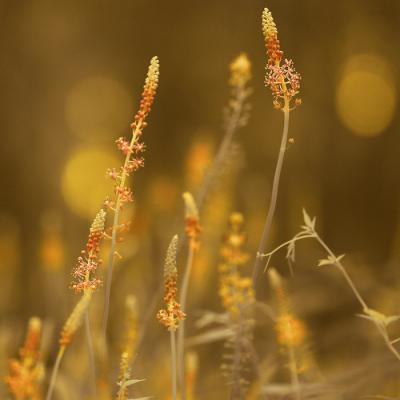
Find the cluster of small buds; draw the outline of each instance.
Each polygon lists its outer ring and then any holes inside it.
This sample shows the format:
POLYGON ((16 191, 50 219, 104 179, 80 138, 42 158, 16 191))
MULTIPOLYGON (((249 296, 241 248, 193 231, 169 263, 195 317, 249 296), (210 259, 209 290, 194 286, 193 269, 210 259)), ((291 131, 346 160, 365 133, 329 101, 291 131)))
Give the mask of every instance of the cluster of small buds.
POLYGON ((23 347, 19 350, 20 359, 11 359, 9 363, 9 374, 5 379, 10 391, 13 395, 15 399, 25 399, 38 400, 42 399, 42 393, 41 386, 44 376, 44 367, 41 361, 40 350, 40 345, 42 329, 41 319, 34 317, 29 320, 27 335, 23 347))
POLYGON ((88 241, 85 249, 78 258, 77 264, 72 272, 73 280, 71 287, 77 293, 87 290, 95 290, 100 286, 102 282, 100 278, 93 277, 93 274, 101 263, 99 258, 100 246, 101 241, 104 235, 104 228, 106 216, 106 213, 102 208, 95 218, 91 226, 89 233, 88 241))
POLYGON ((160 310, 157 314, 157 319, 171 331, 176 331, 178 327, 179 321, 184 320, 186 316, 177 300, 177 284, 178 276, 176 264, 176 257, 178 241, 178 236, 175 234, 168 248, 164 268, 164 286, 165 294, 164 298, 166 309, 160 310))
POLYGON ((138 127, 145 127, 145 120, 151 109, 154 99, 158 85, 159 77, 159 61, 157 57, 153 57, 151 60, 142 94, 139 110, 135 116, 131 126, 134 129, 138 127))
POLYGON ((190 192, 185 192, 182 196, 184 201, 185 207, 185 231, 190 241, 190 245, 197 250, 199 246, 199 236, 202 230, 201 226, 199 222, 199 214, 197 206, 195 201, 193 197, 190 192))
MULTIPOLYGON (((278 39, 276 26, 271 13, 266 7, 262 15, 262 26, 268 58, 266 69, 265 84, 271 88, 274 99, 273 104, 276 109, 290 108, 291 102, 299 92, 300 88, 300 81, 301 77, 294 67, 293 60, 283 59, 283 53, 280 48, 280 43, 278 39)), ((301 99, 295 99, 294 107, 301 104, 301 99)))

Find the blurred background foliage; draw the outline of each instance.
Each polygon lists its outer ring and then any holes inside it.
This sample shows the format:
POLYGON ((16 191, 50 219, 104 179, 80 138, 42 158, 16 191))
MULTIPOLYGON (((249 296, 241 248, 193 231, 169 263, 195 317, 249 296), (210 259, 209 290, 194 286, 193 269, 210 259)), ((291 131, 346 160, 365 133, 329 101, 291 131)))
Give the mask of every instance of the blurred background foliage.
MULTIPOLYGON (((204 217, 211 227, 193 279, 194 299, 198 308, 220 309, 215 278, 219 242, 229 213, 237 209, 245 215, 249 253, 254 254, 262 228, 281 134, 282 115, 273 109, 271 95, 263 83, 266 58, 260 24, 261 9, 266 6, 271 9, 278 27, 282 47, 302 75, 302 106, 292 113, 290 133, 295 142, 288 151, 270 247, 297 232, 303 206, 317 218, 320 233, 338 253, 347 253, 352 272, 365 294, 386 303, 391 312, 397 298, 400 231, 399 218, 399 183, 400 178, 398 92, 400 2, 393 0, 351 0, 321 1, 313 0, 181 1, 129 0, 107 1, 0 1, 0 114, 1 118, 0 175, 2 181, 0 219, 0 289, 1 341, 16 349, 27 318, 34 313, 58 325, 67 314, 74 299, 67 294, 70 270, 85 241, 90 221, 112 186, 105 178, 105 169, 120 164, 120 155, 113 144, 117 137, 130 134, 129 124, 137 106, 149 58, 158 54, 161 66, 160 87, 144 138, 147 145, 146 167, 134 177, 135 208, 124 215, 134 223, 120 250, 124 257, 115 277, 113 315, 114 336, 120 328, 118 317, 125 294, 134 292, 143 308, 158 290, 164 253, 170 237, 181 229, 183 217, 182 191, 195 191, 222 138, 222 112, 228 101, 229 63, 243 50, 253 62, 252 109, 248 125, 236 136, 240 156, 229 161, 228 179, 221 180, 206 206, 204 217), (15 339, 11 333, 16 326, 19 333, 15 339)), ((328 331, 335 323, 328 317, 335 314, 337 322, 351 317, 357 309, 351 298, 337 312, 338 290, 347 290, 333 274, 318 275, 310 268, 320 254, 309 251, 299 261, 295 296, 304 315, 311 313, 310 322, 320 335, 318 347, 322 355, 339 342, 344 355, 353 342, 342 347, 344 331, 331 338, 328 331)), ((155 334, 149 334, 147 341, 155 340, 155 334)), ((145 367, 142 373, 151 378, 145 367)))

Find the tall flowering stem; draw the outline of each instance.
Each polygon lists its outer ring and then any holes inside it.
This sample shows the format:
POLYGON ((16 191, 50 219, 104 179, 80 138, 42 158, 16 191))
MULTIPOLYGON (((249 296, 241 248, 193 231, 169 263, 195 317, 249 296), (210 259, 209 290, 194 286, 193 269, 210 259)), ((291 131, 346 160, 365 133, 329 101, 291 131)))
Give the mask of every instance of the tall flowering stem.
POLYGON ((42 326, 40 318, 32 317, 29 322, 26 338, 23 346, 20 350, 18 359, 14 358, 9 361, 9 375, 4 379, 11 393, 16 400, 42 400, 42 383, 44 376, 44 367, 41 359, 40 348, 42 326))
MULTIPOLYGON (((270 232, 276 207, 281 173, 288 140, 289 120, 289 112, 302 103, 298 96, 300 89, 300 75, 296 71, 292 60, 284 59, 284 54, 280 47, 277 28, 270 11, 265 7, 262 16, 262 27, 267 54, 267 60, 265 81, 265 85, 271 89, 273 96, 273 104, 275 108, 283 112, 284 120, 282 136, 278 157, 273 180, 270 203, 263 231, 258 248, 258 254, 262 254, 265 250, 267 242, 270 232)), ((255 287, 262 265, 261 259, 256 257, 253 272, 253 284, 255 287)))
MULTIPOLYGON (((59 341, 59 349, 53 369, 48 390, 46 396, 46 400, 51 400, 60 366, 66 350, 72 341, 77 331, 84 321, 88 324, 88 309, 94 292, 103 282, 95 275, 96 271, 101 262, 99 258, 100 246, 101 241, 104 235, 104 229, 106 213, 102 208, 94 219, 90 229, 87 243, 85 249, 78 258, 77 264, 72 272, 73 279, 71 287, 76 293, 83 293, 80 299, 69 316, 61 331, 59 341)), ((92 379, 94 379, 93 375, 94 371, 94 359, 89 326, 87 325, 86 329, 89 347, 89 359, 92 372, 92 379)))
MULTIPOLYGON (((185 271, 183 278, 180 296, 180 304, 183 312, 186 312, 186 302, 189 283, 194 257, 195 254, 199 248, 199 235, 202 229, 199 222, 199 214, 197 206, 193 197, 189 192, 185 192, 183 195, 185 206, 185 229, 188 240, 188 253, 185 271)), ((185 321, 183 320, 178 329, 178 365, 179 381, 181 389, 181 399, 185 400, 187 396, 186 389, 185 356, 184 348, 185 330, 185 321)))
POLYGON ((157 318, 170 332, 171 360, 172 390, 172 400, 176 400, 177 396, 177 360, 176 337, 176 331, 179 325, 179 322, 184 320, 186 316, 182 310, 177 298, 177 284, 178 276, 176 264, 176 258, 178 243, 178 236, 175 234, 168 248, 164 266, 164 283, 165 293, 164 298, 166 309, 160 310, 157 314, 157 318))
POLYGON ((111 244, 108 262, 104 301, 102 328, 103 336, 105 337, 108 323, 110 298, 114 259, 116 252, 116 247, 120 216, 121 211, 125 203, 133 202, 133 192, 127 185, 127 178, 134 172, 145 165, 142 155, 145 149, 145 145, 141 140, 143 130, 147 125, 146 120, 152 106, 158 85, 159 75, 159 61, 157 57, 153 57, 150 63, 141 98, 139 109, 134 118, 134 120, 131 124, 132 132, 132 136, 130 141, 122 137, 116 140, 117 147, 125 156, 125 160, 123 165, 120 170, 112 169, 107 171, 110 178, 115 181, 115 199, 112 201, 108 200, 107 204, 114 213, 113 223, 111 233, 111 244))

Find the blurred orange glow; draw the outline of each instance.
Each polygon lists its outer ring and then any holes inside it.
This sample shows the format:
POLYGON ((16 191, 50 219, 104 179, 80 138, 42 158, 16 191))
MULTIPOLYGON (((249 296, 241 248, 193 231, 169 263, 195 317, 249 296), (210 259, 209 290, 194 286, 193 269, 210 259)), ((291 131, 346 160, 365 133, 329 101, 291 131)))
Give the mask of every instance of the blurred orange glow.
POLYGON ((389 125, 393 119, 396 101, 396 93, 392 76, 385 60, 378 55, 366 54, 355 56, 349 59, 343 71, 336 93, 336 106, 339 116, 346 127, 356 134, 362 136, 375 136, 383 132, 389 125))
POLYGON ((68 206, 76 213, 84 217, 92 218, 103 204, 105 198, 113 194, 113 183, 104 176, 107 169, 119 165, 120 161, 113 153, 99 148, 90 147, 77 150, 76 152, 71 155, 63 170, 61 183, 63 196, 68 206))
POLYGON ((125 128, 129 127, 129 123, 132 118, 132 101, 129 94, 122 85, 115 80, 105 77, 91 77, 78 82, 72 89, 67 98, 66 107, 65 111, 67 122, 72 132, 81 138, 87 140, 92 140, 107 139, 116 136, 125 128))

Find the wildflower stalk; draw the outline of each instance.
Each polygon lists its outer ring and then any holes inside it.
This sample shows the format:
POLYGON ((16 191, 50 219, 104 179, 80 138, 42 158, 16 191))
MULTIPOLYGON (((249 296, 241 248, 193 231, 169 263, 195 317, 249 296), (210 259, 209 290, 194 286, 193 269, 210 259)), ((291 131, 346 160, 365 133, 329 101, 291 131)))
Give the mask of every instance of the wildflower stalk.
MULTIPOLYGON (((199 222, 199 214, 197 206, 192 196, 189 192, 185 192, 183 195, 185 206, 185 230, 189 241, 188 244, 188 253, 186 265, 180 293, 179 301, 182 311, 186 313, 186 303, 187 295, 195 252, 199 249, 198 237, 201 230, 199 222)), ((186 387, 185 358, 184 344, 185 334, 185 320, 182 320, 178 328, 177 352, 178 356, 178 371, 181 394, 181 399, 185 400, 187 396, 186 387)))
POLYGON ((170 336, 171 358, 171 373, 172 379, 172 400, 176 400, 177 398, 177 359, 176 355, 177 355, 176 343, 175 332, 174 330, 170 330, 170 336))
POLYGON ((177 351, 175 334, 180 322, 186 317, 185 313, 182 311, 181 306, 177 299, 177 284, 178 276, 176 264, 176 256, 178 245, 178 237, 176 234, 171 241, 167 251, 164 268, 164 286, 165 292, 164 299, 166 308, 161 310, 157 314, 157 318, 170 332, 171 363, 172 389, 172 399, 176 400, 177 390, 177 351))
MULTIPOLYGON (((91 342, 90 328, 88 325, 88 308, 94 292, 101 285, 101 280, 93 276, 98 266, 101 262, 98 257, 100 249, 100 245, 104 232, 104 227, 106 215, 105 211, 101 209, 95 218, 91 226, 88 239, 85 250, 82 251, 77 263, 72 273, 74 279, 71 286, 77 293, 83 292, 83 294, 66 321, 60 333, 59 348, 56 360, 53 369, 49 386, 45 400, 51 400, 60 366, 67 347, 71 343, 76 332, 85 320, 87 336, 89 353, 94 351, 91 342)), ((94 373, 94 356, 89 362, 92 376, 94 373)), ((92 382, 95 386, 95 375, 92 382)))
POLYGON ((106 284, 104 296, 104 302, 102 326, 102 335, 104 339, 106 335, 109 313, 111 290, 114 261, 116 253, 117 236, 119 227, 120 215, 123 205, 127 202, 132 202, 133 198, 132 191, 126 186, 126 182, 129 175, 144 165, 144 160, 136 155, 143 152, 145 148, 144 144, 139 141, 143 130, 147 125, 146 119, 151 109, 158 85, 159 69, 159 62, 157 57, 153 57, 150 63, 142 94, 139 110, 138 110, 131 125, 132 131, 132 136, 129 142, 124 138, 120 138, 116 141, 118 148, 122 151, 125 156, 125 160, 123 166, 119 172, 114 169, 107 171, 110 178, 116 181, 115 188, 115 202, 106 201, 110 208, 114 211, 114 215, 111 233, 111 243, 108 261, 107 270, 106 284))
POLYGON ((59 348, 54 366, 53 368, 49 386, 46 397, 46 400, 51 400, 54 389, 59 369, 66 349, 66 345, 63 345, 59 347, 59 348))
MULTIPOLYGON (((186 390, 185 367, 185 353, 184 349, 185 329, 185 321, 183 320, 180 325, 178 331, 178 349, 179 371, 179 381, 181 393, 181 399, 184 400, 186 399, 186 390)), ((192 268, 194 256, 194 248, 189 244, 188 254, 187 259, 185 271, 183 280, 181 293, 180 300, 181 307, 184 312, 186 311, 186 302, 187 292, 189 284, 189 280, 192 268)))
MULTIPOLYGON (((271 228, 276 208, 280 181, 284 158, 287 147, 289 124, 289 118, 290 112, 285 100, 285 106, 283 110, 284 119, 284 123, 279 153, 274 175, 270 203, 261 238, 259 244, 257 253, 261 254, 265 251, 271 228)), ((255 285, 262 266, 261 259, 257 257, 255 263, 253 274, 253 285, 255 285)))
MULTIPOLYGON (((260 242, 258 248, 258 254, 262 254, 265 250, 270 233, 277 202, 281 173, 288 140, 289 120, 290 111, 301 104, 301 100, 294 97, 299 94, 301 76, 296 72, 292 60, 283 59, 283 52, 281 51, 277 28, 270 11, 265 7, 262 16, 262 27, 268 59, 266 69, 265 83, 271 90, 274 98, 273 103, 275 108, 282 111, 284 116, 284 120, 282 136, 278 158, 274 174, 270 203, 260 242), (291 107, 292 100, 294 100, 294 106, 291 107)), ((256 257, 253 272, 253 286, 255 287, 262 266, 260 257, 256 257)))
MULTIPOLYGON (((116 249, 117 237, 120 214, 122 199, 121 195, 118 191, 117 194, 114 211, 114 215, 112 229, 110 250, 109 255, 107 269, 105 292, 102 325, 102 333, 105 338, 109 315, 109 310, 113 269, 114 260, 116 255, 116 249)), ((133 147, 136 142, 138 137, 138 133, 141 129, 141 123, 139 123, 133 132, 131 140, 122 171, 120 183, 121 188, 125 187, 125 183, 128 175, 126 169, 133 152, 133 147)))
POLYGON ((88 356, 88 360, 90 375, 90 381, 92 394, 96 399, 96 367, 95 362, 93 342, 92 337, 90 323, 89 314, 88 309, 85 314, 85 329, 87 344, 88 356))

